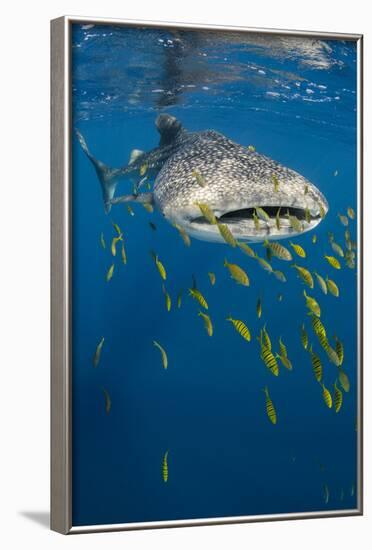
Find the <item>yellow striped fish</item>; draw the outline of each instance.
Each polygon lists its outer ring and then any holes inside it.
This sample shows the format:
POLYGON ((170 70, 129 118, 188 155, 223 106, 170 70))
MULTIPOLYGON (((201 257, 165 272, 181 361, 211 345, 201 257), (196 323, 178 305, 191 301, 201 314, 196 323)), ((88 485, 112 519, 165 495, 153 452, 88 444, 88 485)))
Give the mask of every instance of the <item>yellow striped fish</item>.
POLYGON ((279 208, 276 214, 275 219, 275 224, 277 229, 280 230, 281 228, 281 223, 280 214, 281 208, 279 208))
POLYGON ((316 244, 317 240, 317 236, 315 233, 312 238, 312 243, 315 244, 316 244))
POLYGON ((322 316, 321 315, 321 310, 319 305, 317 301, 306 293, 304 289, 304 294, 306 302, 306 307, 313 313, 318 317, 322 316))
MULTIPOLYGON (((345 232, 345 240, 346 252, 351 252, 349 251, 353 249, 352 248, 350 236, 350 233, 347 229, 345 232), (348 233, 349 237, 347 240, 346 236, 348 233)), ((346 257, 346 254, 345 255, 346 257)))
POLYGON ((111 246, 111 254, 114 256, 116 256, 116 245, 119 239, 121 238, 117 237, 115 237, 112 239, 111 246))
POLYGON ((112 404, 111 398, 108 391, 104 388, 102 390, 104 395, 105 403, 105 410, 106 414, 109 414, 111 410, 112 404))
POLYGON ((215 225, 217 224, 217 220, 215 215, 214 213, 208 205, 204 203, 195 203, 199 208, 201 213, 203 216, 210 224, 215 225))
POLYGON ((127 205, 127 210, 130 215, 133 216, 135 215, 133 210, 130 205, 127 205))
POLYGON ((161 354, 163 368, 166 370, 168 367, 168 360, 166 352, 162 346, 156 341, 154 339, 153 344, 154 346, 158 348, 161 354))
POLYGON ((146 162, 140 166, 140 168, 139 172, 141 177, 143 177, 147 171, 148 169, 148 165, 146 162))
POLYGON ((164 455, 163 457, 162 464, 162 474, 163 482, 166 483, 168 482, 169 474, 168 461, 168 457, 169 451, 167 450, 164 455))
POLYGON ((331 243, 331 246, 333 250, 338 256, 343 257, 344 257, 344 253, 342 247, 335 242, 333 240, 331 243))
POLYGON ((178 292, 177 301, 177 308, 179 309, 181 307, 182 303, 182 293, 183 293, 181 289, 179 293, 178 292))
POLYGON ((326 330, 323 324, 320 320, 320 319, 313 315, 312 314, 311 319, 312 327, 321 345, 325 351, 328 351, 329 345, 329 343, 327 337, 326 330))
POLYGON ((328 408, 332 408, 333 400, 332 402, 332 397, 329 391, 325 386, 326 385, 322 384, 323 391, 322 393, 324 402, 328 408))
POLYGON ((217 226, 220 233, 222 237, 225 241, 228 244, 233 247, 237 247, 237 242, 226 224, 218 223, 217 222, 217 226))
POLYGON ((328 275, 326 279, 327 287, 328 289, 331 294, 336 297, 339 297, 339 289, 336 283, 332 280, 328 278, 328 275))
POLYGON ((274 270, 273 269, 269 262, 268 262, 263 258, 259 257, 256 253, 255 257, 258 262, 262 268, 270 273, 274 270))
POLYGON ((274 270, 273 273, 277 280, 278 280, 283 283, 286 282, 286 278, 283 272, 282 272, 278 270, 274 270))
POLYGON ((340 368, 339 369, 339 374, 338 378, 342 388, 346 393, 348 393, 350 389, 350 384, 349 379, 345 372, 340 368))
POLYGON ((336 351, 329 345, 328 346, 326 349, 326 352, 330 361, 334 364, 339 367, 340 365, 340 361, 336 351))
POLYGON ((202 187, 204 187, 206 186, 206 182, 203 176, 196 170, 195 169, 192 173, 192 175, 196 180, 198 184, 202 187))
POLYGON ((338 413, 341 408, 343 400, 343 395, 342 391, 338 388, 337 383, 336 381, 334 384, 334 398, 335 412, 338 413))
POLYGON ((349 221, 348 220, 347 216, 343 215, 342 216, 339 212, 338 215, 339 219, 342 224, 342 225, 347 226, 348 226, 349 221))
POLYGON ((185 246, 190 247, 191 243, 190 237, 182 227, 175 223, 173 225, 177 230, 183 241, 185 245, 185 246))
POLYGON ((266 404, 266 412, 269 419, 271 423, 275 425, 277 422, 277 416, 275 408, 271 399, 269 393, 267 386, 264 389, 266 404))
POLYGON ((280 355, 286 357, 287 357, 287 349, 280 336, 279 341, 279 343, 280 355))
POLYGON ((115 237, 112 239, 111 248, 111 252, 113 256, 116 256, 116 246, 118 242, 123 240, 122 238, 122 234, 118 235, 120 236, 115 237))
POLYGON ((324 294, 327 294, 328 291, 326 282, 322 276, 321 276, 316 272, 314 272, 316 279, 320 288, 324 294))
POLYGON ((304 228, 302 223, 300 222, 296 216, 289 215, 289 212, 288 214, 288 218, 291 226, 294 230, 295 232, 300 233, 302 232, 304 228))
POLYGON ((279 181, 277 176, 273 174, 272 177, 272 179, 274 187, 274 192, 278 192, 279 190, 279 181))
POLYGON ((309 350, 311 357, 311 359, 314 375, 317 381, 320 383, 322 379, 323 373, 323 368, 319 357, 313 350, 311 345, 309 350))
POLYGON ((147 212, 149 213, 153 213, 154 209, 153 205, 149 203, 142 203, 142 205, 147 212))
POLYGON ((230 263, 225 258, 224 262, 224 266, 229 270, 231 276, 237 283, 242 285, 245 286, 249 286, 250 282, 247 274, 241 267, 236 264, 230 263))
POLYGON ((306 325, 302 324, 301 331, 301 342, 304 349, 307 350, 308 348, 308 335, 306 331, 305 326, 306 325))
POLYGON ((121 256, 123 264, 126 264, 127 262, 127 258, 125 249, 124 242, 122 242, 121 251, 121 256))
POLYGON ((263 328, 260 332, 260 343, 262 344, 271 351, 272 347, 271 340, 269 335, 266 329, 266 323, 263 328))
POLYGON ((278 242, 270 242, 266 239, 262 245, 269 249, 273 256, 274 256, 279 259, 286 261, 290 261, 292 260, 292 256, 289 250, 278 242))
POLYGON ((247 147, 248 151, 253 152, 257 151, 256 150, 254 146, 252 145, 250 145, 247 147))
POLYGON ((293 369, 292 364, 288 357, 283 355, 277 354, 276 353, 276 358, 279 358, 284 367, 288 370, 292 370, 293 369))
POLYGON ((113 222, 112 223, 113 227, 117 234, 117 236, 123 235, 122 234, 122 232, 118 224, 113 222))
POLYGON ((167 274, 165 268, 163 264, 160 260, 158 256, 155 252, 151 251, 151 255, 157 268, 160 275, 163 280, 166 280, 167 276, 167 274))
POLYGON ((292 264, 291 267, 295 268, 298 274, 305 284, 307 284, 311 289, 315 286, 314 285, 313 279, 311 274, 306 268, 299 266, 296 264, 292 264))
POLYGON ((338 260, 333 256, 324 255, 324 257, 331 266, 336 269, 341 269, 341 266, 338 260))
POLYGON ((255 253, 253 249, 250 246, 243 242, 237 242, 237 243, 239 247, 244 253, 250 257, 254 258, 255 257, 255 253))
POLYGON ((107 248, 106 247, 106 245, 103 232, 101 232, 100 239, 100 243, 103 249, 107 248))
POLYGON ((340 366, 342 365, 344 358, 344 348, 342 343, 338 338, 337 336, 334 336, 334 338, 336 342, 336 347, 335 345, 336 352, 338 356, 340 364, 340 366))
POLYGON ((204 309, 208 309, 208 306, 207 301, 204 297, 202 293, 196 288, 189 288, 189 296, 190 296, 200 304, 204 309))
POLYGON ((106 276, 106 281, 108 282, 112 279, 114 271, 115 266, 113 263, 108 270, 106 276))
POLYGON ((347 213, 350 219, 354 220, 355 218, 355 212, 352 207, 348 207, 347 209, 347 213))
POLYGON ((271 371, 274 376, 278 376, 279 372, 279 369, 277 361, 270 349, 265 346, 266 345, 261 344, 261 358, 265 364, 267 368, 271 371))
POLYGON ((262 207, 255 207, 255 211, 258 218, 265 222, 270 222, 270 217, 262 207))
POLYGON ((198 316, 199 316, 203 319, 205 328, 209 336, 212 336, 213 334, 213 327, 212 322, 209 316, 206 314, 200 311, 199 310, 198 316))
POLYGON ((225 320, 231 322, 235 329, 245 340, 249 342, 251 339, 250 331, 243 321, 239 320, 240 319, 235 319, 230 316, 225 320))
POLYGON ((204 309, 208 310, 208 305, 206 300, 199 290, 196 288, 190 288, 189 291, 189 295, 199 303, 204 309))
POLYGON ((300 245, 293 243, 290 240, 290 245, 298 256, 302 258, 306 258, 306 253, 305 251, 300 245))
POLYGON ((214 273, 212 272, 208 272, 208 276, 210 280, 211 285, 214 286, 216 281, 216 277, 214 273))
POLYGON ((262 315, 262 305, 260 297, 257 301, 256 308, 257 317, 260 319, 262 315))
POLYGON ((345 258, 346 264, 348 268, 353 269, 355 268, 355 253, 352 251, 347 251, 345 258))
POLYGON ((103 336, 96 348, 95 353, 93 359, 93 366, 96 367, 98 366, 100 360, 102 349, 105 339, 103 336))
POLYGON ((259 219, 255 211, 253 213, 253 219, 254 225, 256 230, 259 230, 261 226, 259 219))
POLYGON ((163 295, 164 293, 165 298, 165 302, 166 308, 168 312, 171 310, 171 298, 164 285, 162 285, 163 295))

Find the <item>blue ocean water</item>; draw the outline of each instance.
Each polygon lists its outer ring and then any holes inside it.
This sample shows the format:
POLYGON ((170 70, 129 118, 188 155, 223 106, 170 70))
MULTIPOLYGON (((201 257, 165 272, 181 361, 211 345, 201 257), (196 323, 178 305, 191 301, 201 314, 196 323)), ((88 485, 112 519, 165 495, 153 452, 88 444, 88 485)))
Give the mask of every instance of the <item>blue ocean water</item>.
MULTIPOLYGON (((286 284, 262 270, 255 260, 228 246, 193 240, 186 248, 177 231, 156 211, 150 214, 140 205, 133 205, 133 217, 124 205, 115 205, 108 216, 104 212, 100 187, 93 167, 74 136, 73 143, 73 257, 72 268, 73 320, 72 340, 73 414, 73 526, 351 509, 356 507, 357 475, 357 332, 356 269, 349 269, 341 257, 341 270, 332 269, 323 255, 336 255, 329 245, 328 232, 345 248, 345 229, 338 216, 351 207, 357 212, 356 181, 356 50, 355 43, 242 34, 117 27, 101 25, 74 25, 72 38, 73 86, 73 124, 84 136, 94 156, 115 168, 127 164, 132 149, 151 150, 160 140, 153 121, 160 112, 172 113, 191 131, 214 129, 243 145, 254 145, 256 150, 303 174, 325 194, 331 210, 316 229, 293 239, 307 251, 306 259, 296 258, 296 263, 335 280, 341 296, 324 295, 318 285, 309 290, 286 262, 273 258, 273 266, 286 274, 286 284), (345 347, 344 370, 350 381, 350 392, 343 392, 343 405, 338 413, 324 405, 321 385, 315 380, 309 353, 301 346, 300 327, 304 322, 310 339, 324 366, 324 384, 332 393, 339 369, 329 361, 312 331, 304 300, 303 289, 318 300, 329 339, 336 334, 345 347), (280 336, 286 345, 293 371, 280 367, 279 377, 274 377, 261 360, 257 337, 265 323, 276 351, 280 336), (207 301, 215 332, 211 338, 206 334, 197 303, 188 296, 193 274, 207 301), (235 283, 223 265, 224 257, 246 269, 251 282, 249 289, 235 283), (161 279, 149 251, 155 250, 167 270, 166 287, 173 301, 170 313, 166 309, 161 279), (123 229, 127 262, 111 255, 110 246, 115 233, 112 222, 123 229), (253 337, 247 343, 225 319, 229 315, 245 321, 253 337), (277 415, 277 425, 271 424, 266 413, 264 386, 268 387, 277 415), (152 340, 160 342, 168 354, 169 369, 163 370, 160 353, 152 340), (93 356, 101 337, 105 338, 99 365, 94 369, 93 356), (168 482, 163 481, 162 464, 168 450, 168 482), (106 414, 104 390, 111 396, 111 411, 106 414), (263 317, 257 319, 256 304, 260 297, 263 317), (106 272, 115 263, 113 278, 107 283, 106 272), (216 274, 216 285, 209 284, 209 271, 216 274), (177 308, 177 295, 183 289, 182 307, 177 308), (99 242, 103 232, 106 249, 99 242)), ((131 181, 119 183, 119 194, 132 191, 131 181)), ((356 221, 348 220, 352 240, 356 240, 356 221)), ((251 246, 264 257, 262 243, 251 246)))

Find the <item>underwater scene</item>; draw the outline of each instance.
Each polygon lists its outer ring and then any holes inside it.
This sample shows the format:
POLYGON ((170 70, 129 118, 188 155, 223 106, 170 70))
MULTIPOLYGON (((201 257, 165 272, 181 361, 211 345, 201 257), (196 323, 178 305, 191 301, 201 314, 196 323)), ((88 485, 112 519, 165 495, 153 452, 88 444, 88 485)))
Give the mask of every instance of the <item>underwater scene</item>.
POLYGON ((355 42, 258 33, 73 24, 72 35, 72 526, 345 511, 357 509, 358 369, 357 51, 355 42))

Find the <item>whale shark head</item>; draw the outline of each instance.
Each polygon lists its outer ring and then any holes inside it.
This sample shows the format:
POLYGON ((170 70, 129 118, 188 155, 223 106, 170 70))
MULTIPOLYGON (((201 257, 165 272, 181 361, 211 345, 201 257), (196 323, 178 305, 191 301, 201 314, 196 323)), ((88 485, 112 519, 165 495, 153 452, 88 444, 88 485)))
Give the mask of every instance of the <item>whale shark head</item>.
POLYGON ((170 158, 159 173, 154 186, 154 201, 167 219, 181 227, 191 236, 197 239, 214 242, 224 242, 217 225, 210 223, 201 212, 200 205, 207 205, 216 217, 218 222, 226 225, 237 240, 256 242, 273 239, 284 239, 311 230, 319 224, 329 210, 326 199, 316 186, 298 173, 281 165, 269 158, 234 143, 217 133, 211 131, 200 135, 199 142, 193 142, 189 147, 170 158))

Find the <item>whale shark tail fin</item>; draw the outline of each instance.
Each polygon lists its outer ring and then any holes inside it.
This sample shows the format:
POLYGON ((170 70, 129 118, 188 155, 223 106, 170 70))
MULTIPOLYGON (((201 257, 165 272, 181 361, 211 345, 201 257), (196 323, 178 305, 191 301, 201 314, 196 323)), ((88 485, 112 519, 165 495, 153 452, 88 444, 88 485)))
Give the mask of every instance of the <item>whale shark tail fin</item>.
POLYGON ((111 202, 114 197, 116 188, 118 182, 116 176, 117 170, 111 168, 95 158, 91 153, 82 134, 76 129, 76 135, 83 150, 93 165, 95 169, 101 185, 102 194, 104 203, 104 208, 107 215, 111 208, 111 202))

